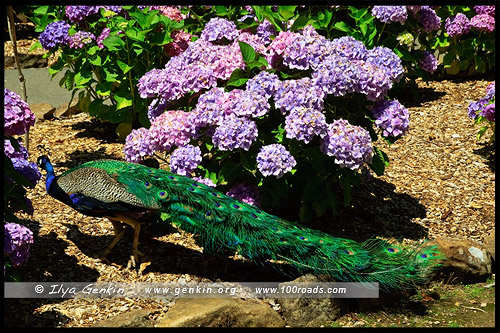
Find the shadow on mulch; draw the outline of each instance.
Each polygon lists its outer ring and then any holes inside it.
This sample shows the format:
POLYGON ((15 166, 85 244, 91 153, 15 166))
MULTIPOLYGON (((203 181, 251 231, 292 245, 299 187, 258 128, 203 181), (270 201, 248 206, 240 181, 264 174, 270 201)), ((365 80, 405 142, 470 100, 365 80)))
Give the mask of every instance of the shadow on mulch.
POLYGON ((64 162, 52 161, 57 175, 57 170, 60 168, 66 168, 70 169, 83 163, 95 160, 104 159, 121 160, 122 158, 113 154, 107 154, 105 148, 102 147, 97 150, 91 151, 87 151, 77 150, 73 151, 67 155, 67 160, 64 162))
POLYGON ((482 148, 473 150, 473 153, 481 156, 484 158, 485 162, 488 166, 494 173, 495 169, 495 141, 494 141, 490 143, 481 143, 479 144, 483 146, 482 148))
POLYGON ((410 221, 415 218, 426 218, 426 210, 419 200, 405 193, 397 193, 393 184, 377 178, 373 178, 369 181, 363 183, 358 187, 352 189, 352 199, 348 208, 340 204, 337 216, 329 219, 322 218, 319 224, 307 226, 313 228, 318 228, 337 237, 348 238, 361 242, 373 237, 396 237, 400 240, 403 238, 419 240, 428 236, 428 229, 421 225, 410 221))
MULTIPOLYGON (((286 275, 293 276, 299 276, 293 269, 286 265, 278 265, 276 270, 267 264, 259 265, 249 261, 237 260, 227 257, 235 253, 223 253, 216 255, 195 251, 180 245, 159 241, 153 238, 167 234, 166 229, 177 232, 168 222, 162 222, 169 225, 165 228, 158 228, 145 220, 141 229, 139 250, 147 256, 141 261, 151 263, 142 273, 146 274, 152 272, 163 274, 186 274, 198 276, 213 280, 220 279, 226 281, 286 281, 286 275), (280 274, 277 269, 286 274, 280 274)), ((94 258, 98 258, 114 237, 113 235, 105 236, 94 236, 83 233, 75 225, 65 224, 68 229, 67 236, 85 255, 94 258)), ((111 251, 106 258, 108 262, 127 267, 132 251, 133 229, 126 226, 124 235, 111 251)))
POLYGON ((115 131, 118 124, 113 124, 109 122, 100 120, 95 118, 91 118, 90 121, 84 121, 73 124, 69 126, 73 130, 84 130, 74 135, 78 138, 93 138, 104 142, 111 143, 117 142, 118 138, 115 131))
MULTIPOLYGON (((46 235, 39 236, 40 225, 35 220, 20 220, 20 224, 27 225, 33 231, 34 241, 30 249, 30 257, 22 266, 16 269, 23 281, 44 282, 96 281, 100 274, 95 270, 78 264, 78 260, 73 256, 69 256, 64 252, 67 246, 66 242, 58 238, 56 234, 52 232, 46 235)), ((45 304, 52 304, 59 301, 55 298, 40 299, 34 298, 32 299, 4 299, 4 325, 7 327, 55 327, 61 323, 68 322, 70 319, 56 312, 45 312, 40 314, 35 312, 36 309, 45 304)), ((62 297, 60 301, 64 300, 62 297)))

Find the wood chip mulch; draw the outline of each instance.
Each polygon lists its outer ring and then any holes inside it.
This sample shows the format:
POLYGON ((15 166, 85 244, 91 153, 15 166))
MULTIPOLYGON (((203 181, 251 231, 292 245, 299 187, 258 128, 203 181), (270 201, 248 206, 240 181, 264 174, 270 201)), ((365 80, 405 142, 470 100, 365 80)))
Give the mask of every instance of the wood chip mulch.
MULTIPOLYGON (((383 177, 374 177, 360 188, 353 190, 353 198, 349 207, 341 207, 338 215, 331 221, 318 223, 317 227, 339 236, 362 240, 373 235, 405 242, 414 242, 443 236, 481 241, 483 237, 494 230, 495 204, 494 146, 486 144, 492 133, 488 133, 479 141, 475 138, 479 129, 467 116, 468 104, 482 97, 490 80, 444 80, 427 83, 419 81, 420 101, 412 105, 403 103, 410 111, 410 133, 389 147, 384 143, 376 143, 387 153, 391 162, 383 177)), ((203 254, 203 249, 197 245, 193 235, 171 227, 167 231, 144 227, 140 247, 151 263, 142 265, 140 270, 126 269, 133 236, 130 229, 108 256, 110 263, 101 262, 99 255, 113 237, 113 227, 107 219, 84 216, 46 194, 44 185, 41 181, 29 194, 34 206, 34 215, 19 214, 22 222, 34 232, 35 239, 30 260, 19 269, 23 281, 103 281, 132 282, 192 281, 272 281, 286 278, 269 269, 260 267, 239 258, 222 258, 203 254)), ((99 320, 136 309, 151 310, 151 319, 172 306, 172 300, 160 299, 14 299, 4 300, 6 326, 42 326, 75 327, 90 326, 99 320)), ((117 142, 104 125, 85 114, 80 114, 71 117, 37 122, 30 134, 30 160, 35 161, 40 154, 37 144, 47 148, 57 173, 89 160, 101 158, 123 159, 123 144, 117 142)))

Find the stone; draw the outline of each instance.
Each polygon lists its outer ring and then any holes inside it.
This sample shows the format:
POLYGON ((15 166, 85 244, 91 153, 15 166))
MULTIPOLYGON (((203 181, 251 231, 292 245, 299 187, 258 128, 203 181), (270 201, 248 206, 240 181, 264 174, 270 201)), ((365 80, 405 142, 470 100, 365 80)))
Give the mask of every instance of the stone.
POLYGON ((256 299, 249 299, 245 300, 234 298, 183 298, 176 301, 176 304, 164 315, 156 321, 155 327, 284 327, 284 322, 280 315, 269 307, 266 303, 256 299))
MULTIPOLYGON (((298 298, 278 298, 277 301, 281 306, 282 314, 285 319, 286 324, 293 327, 318 327, 322 325, 336 320, 342 314, 343 308, 349 305, 348 299, 322 298, 312 298, 300 297, 298 298)), ((292 285, 301 282, 334 282, 331 277, 322 276, 320 277, 310 274, 306 274, 290 282, 281 283, 279 288, 284 287, 288 284, 292 285)))
POLYGON ((443 238, 438 238, 429 242, 425 245, 436 245, 446 258, 432 276, 433 279, 444 279, 445 283, 460 283, 468 284, 486 281, 492 274, 492 258, 490 253, 480 244, 474 241, 465 239, 443 238))
POLYGON ((69 103, 64 103, 58 107, 54 113, 54 116, 58 118, 62 117, 66 117, 78 114, 82 112, 82 111, 78 105, 78 100, 73 100, 70 106, 69 103))
POLYGON ((56 109, 53 105, 46 103, 38 103, 34 104, 28 105, 33 113, 34 113, 37 120, 44 120, 51 119, 54 117, 54 113, 56 109))
POLYGON ((496 261, 495 252, 495 231, 494 229, 491 233, 484 237, 483 241, 484 247, 491 255, 493 260, 496 261))
POLYGON ((119 328, 140 327, 142 328, 147 327, 153 327, 153 322, 149 318, 150 313, 151 315, 151 310, 136 309, 136 310, 126 311, 112 317, 100 320, 92 325, 92 327, 121 327, 119 328))

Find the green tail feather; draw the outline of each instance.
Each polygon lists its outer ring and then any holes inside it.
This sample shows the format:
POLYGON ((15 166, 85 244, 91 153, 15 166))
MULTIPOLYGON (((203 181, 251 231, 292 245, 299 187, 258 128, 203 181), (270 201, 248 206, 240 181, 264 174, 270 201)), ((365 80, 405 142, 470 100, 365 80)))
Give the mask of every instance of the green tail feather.
POLYGON ((393 245, 383 240, 371 239, 363 243, 358 243, 352 240, 333 237, 323 232, 302 227, 266 213, 251 205, 238 201, 193 180, 167 171, 119 161, 101 160, 86 163, 69 171, 81 168, 98 168, 106 170, 109 176, 115 179, 147 207, 164 213, 172 223, 189 232, 198 234, 206 252, 215 252, 229 250, 258 262, 269 260, 274 261, 285 261, 302 273, 307 272, 330 275, 341 281, 378 282, 383 289, 405 288, 425 281, 427 274, 438 265, 442 257, 435 247, 422 246, 418 248, 393 245))

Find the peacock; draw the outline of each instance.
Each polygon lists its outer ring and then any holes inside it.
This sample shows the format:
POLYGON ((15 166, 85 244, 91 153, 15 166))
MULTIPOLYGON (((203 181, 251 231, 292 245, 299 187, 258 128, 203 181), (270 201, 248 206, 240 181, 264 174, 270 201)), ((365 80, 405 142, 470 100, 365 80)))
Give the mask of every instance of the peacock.
POLYGON ((138 249, 141 224, 138 220, 143 214, 154 211, 163 213, 171 223, 188 232, 197 234, 204 250, 209 253, 220 253, 227 250, 259 263, 287 263, 300 273, 327 274, 340 281, 367 282, 378 282, 380 287, 388 290, 405 288, 425 281, 429 272, 440 265, 441 255, 434 246, 397 246, 381 239, 370 239, 361 243, 348 239, 334 237, 322 231, 310 229, 269 214, 252 205, 236 200, 190 178, 159 169, 133 163, 105 159, 87 162, 56 176, 48 156, 42 155, 37 160, 38 166, 46 171, 46 189, 48 194, 85 215, 109 218, 114 228, 115 237, 103 253, 104 258, 124 234, 124 223, 135 229, 132 250, 132 258, 137 263, 143 254, 138 249))

